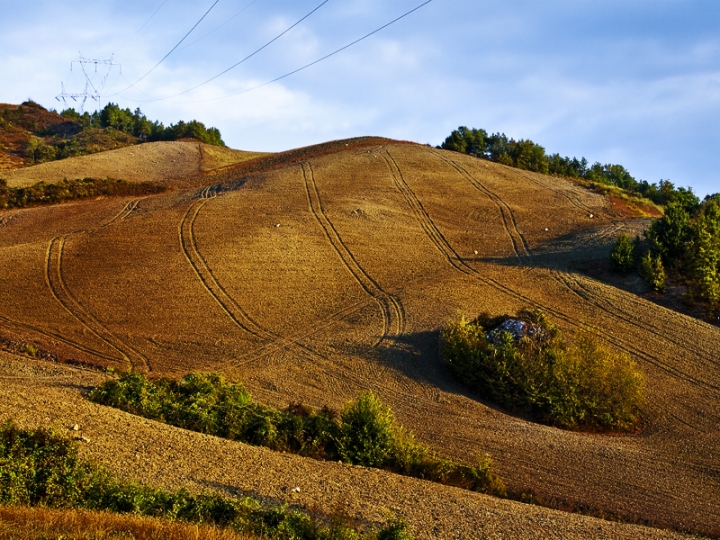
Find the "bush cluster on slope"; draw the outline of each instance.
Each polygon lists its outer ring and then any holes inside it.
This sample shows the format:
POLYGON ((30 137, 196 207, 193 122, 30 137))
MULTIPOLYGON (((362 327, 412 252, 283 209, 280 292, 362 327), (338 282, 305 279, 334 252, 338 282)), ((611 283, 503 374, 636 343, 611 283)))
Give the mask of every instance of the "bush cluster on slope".
POLYGON ((636 270, 656 291, 665 291, 668 278, 688 286, 689 300, 699 300, 707 303, 711 314, 720 309, 720 194, 706 197, 702 203, 696 198, 669 204, 663 217, 655 221, 644 231, 645 243, 638 238, 633 242, 625 235, 619 236, 611 253, 611 265, 615 270, 626 273, 636 270))
POLYGON ((352 464, 391 470, 403 474, 482 492, 504 495, 504 486, 492 471, 488 456, 481 456, 474 467, 441 458, 424 446, 416 442, 413 435, 398 425, 391 411, 371 392, 364 393, 344 407, 340 415, 328 408, 313 410, 300 404, 293 404, 281 411, 256 402, 242 385, 228 383, 218 374, 191 373, 179 380, 162 379, 150 380, 141 374, 131 373, 105 383, 91 392, 88 397, 94 402, 115 407, 125 411, 187 429, 319 459, 340 460, 352 464))
POLYGON ((510 317, 491 317, 485 314, 473 321, 461 320, 445 329, 442 334, 445 356, 454 374, 483 398, 515 411, 529 414, 539 421, 560 427, 572 429, 611 430, 631 430, 639 424, 638 408, 642 401, 644 388, 644 378, 627 354, 620 354, 610 350, 588 336, 579 336, 572 345, 567 345, 558 329, 539 311, 521 311, 516 318, 534 329, 534 335, 518 338, 508 331, 491 332, 510 317))
POLYGON ((171 492, 121 480, 100 466, 78 457, 76 444, 48 430, 41 429, 33 431, 22 430, 11 424, 5 424, 0 431, 0 504, 5 505, 92 509, 193 522, 206 523, 253 533, 266 538, 309 540, 350 540, 368 538, 400 540, 411 538, 402 522, 393 522, 376 535, 356 531, 345 525, 337 523, 326 525, 302 512, 281 507, 269 507, 252 498, 233 499, 216 495, 194 495, 184 490, 171 492))
POLYGON ((636 180, 622 165, 594 163, 591 166, 586 158, 564 157, 557 153, 548 155, 542 146, 530 140, 509 138, 503 133, 488 134, 484 129, 477 129, 461 126, 450 134, 439 148, 463 153, 490 160, 509 166, 540 173, 586 180, 593 183, 616 186, 632 194, 636 194, 663 205, 692 195, 692 191, 681 187, 677 188, 668 180, 661 180, 659 184, 636 180))
POLYGON ((149 182, 132 183, 121 179, 108 178, 103 179, 89 178, 69 180, 65 179, 59 182, 50 184, 40 182, 28 187, 22 188, 8 187, 6 180, 0 179, 0 208, 22 208, 33 206, 61 203, 67 201, 101 197, 142 195, 160 193, 166 190, 166 187, 160 184, 149 182))

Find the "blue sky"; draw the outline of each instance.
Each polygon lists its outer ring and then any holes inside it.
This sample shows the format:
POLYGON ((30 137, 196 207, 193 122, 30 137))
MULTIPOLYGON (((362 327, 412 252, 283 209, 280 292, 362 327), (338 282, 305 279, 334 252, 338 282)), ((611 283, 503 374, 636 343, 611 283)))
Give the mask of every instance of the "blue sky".
MULTIPOLYGON (((77 65, 70 72, 70 63, 80 52, 89 59, 113 56, 123 67, 110 72, 102 105, 110 100, 133 109, 138 106, 150 117, 167 123, 195 118, 220 129, 228 146, 251 150, 281 150, 343 137, 373 134, 437 145, 458 125, 482 128, 517 138, 530 138, 552 152, 626 166, 636 178, 654 181, 669 179, 702 195, 720 191, 720 0, 435 0, 405 19, 344 52, 280 82, 226 98, 298 68, 350 42, 420 4, 422 0, 330 0, 313 15, 250 60, 195 91, 167 98, 205 81, 257 49, 320 4, 321 0, 220 0, 180 47, 140 83, 116 95, 151 69, 212 6, 213 0, 39 0, 32 2, 3 2, 0 20, 0 102, 18 103, 30 97, 47 107, 63 108, 55 99, 63 80, 67 92, 82 92, 85 80, 77 65)), ((105 73, 89 68, 96 81, 105 73)))

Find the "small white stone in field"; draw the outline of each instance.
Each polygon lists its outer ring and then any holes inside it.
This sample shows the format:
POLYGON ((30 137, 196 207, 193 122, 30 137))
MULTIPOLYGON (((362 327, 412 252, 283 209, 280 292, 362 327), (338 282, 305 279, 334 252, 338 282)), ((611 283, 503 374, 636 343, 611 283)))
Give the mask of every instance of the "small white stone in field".
POLYGON ((75 424, 70 427, 70 429, 73 431, 79 431, 80 428, 78 424, 75 424))
POLYGON ((290 490, 295 493, 300 493, 300 491, 301 491, 299 487, 295 487, 290 490))
POLYGON ((279 227, 282 225, 278 223, 279 224, 275 224, 275 227, 279 227))
POLYGON ((546 232, 550 230, 547 228, 544 229, 545 233, 546 232))
POLYGON ((478 255, 478 251, 476 250, 474 250, 474 254, 477 255, 478 255))
POLYGON ((593 218, 595 216, 592 214, 593 213, 589 214, 589 218, 593 218))

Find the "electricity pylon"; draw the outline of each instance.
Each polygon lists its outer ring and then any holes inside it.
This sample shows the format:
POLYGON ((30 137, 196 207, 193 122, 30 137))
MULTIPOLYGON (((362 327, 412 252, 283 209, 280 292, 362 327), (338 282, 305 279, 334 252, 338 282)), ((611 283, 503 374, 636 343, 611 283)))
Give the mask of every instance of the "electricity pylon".
POLYGON ((71 62, 71 72, 75 63, 79 64, 86 80, 84 92, 78 93, 67 93, 64 87, 64 83, 61 82, 61 94, 55 97, 58 101, 62 101, 67 108, 67 97, 75 101, 82 98, 80 106, 80 114, 84 113, 84 107, 88 98, 96 101, 99 109, 101 101, 101 96, 108 78, 114 66, 118 66, 121 74, 121 65, 113 60, 113 55, 108 59, 87 59, 79 52, 79 57, 71 62), (97 84, 92 80, 97 78, 90 76, 86 69, 86 65, 93 64, 95 74, 98 74, 98 66, 107 66, 107 70, 97 84))

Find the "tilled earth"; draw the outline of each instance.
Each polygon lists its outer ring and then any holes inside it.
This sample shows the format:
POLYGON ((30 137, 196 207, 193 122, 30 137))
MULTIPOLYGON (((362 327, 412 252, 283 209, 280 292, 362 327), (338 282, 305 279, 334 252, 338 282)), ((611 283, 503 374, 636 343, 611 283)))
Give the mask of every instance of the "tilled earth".
MULTIPOLYGON (((640 231, 646 222, 624 218, 607 199, 568 182, 422 146, 366 139, 325 148, 268 158, 271 170, 263 173, 260 160, 226 168, 211 187, 182 189, 141 199, 110 199, 0 213, 0 334, 17 342, 31 343, 62 358, 177 377, 192 370, 219 371, 244 383, 257 399, 283 408, 290 402, 339 408, 363 390, 373 389, 418 438, 442 454, 471 463, 479 452, 488 452, 506 484, 564 508, 580 509, 664 528, 720 535, 720 407, 720 333, 717 329, 570 270, 605 260, 616 235, 640 231), (586 331, 631 354, 647 377, 647 395, 641 432, 620 436, 576 433, 536 424, 481 401, 451 377, 438 351, 438 330, 457 315, 513 313, 524 308, 541 308, 568 335, 586 331)), ((388 509, 424 508, 411 522, 432 536, 434 516, 447 525, 437 535, 468 537, 481 520, 501 536, 534 538, 551 534, 532 528, 521 534, 512 523, 543 523, 560 536, 604 537, 572 529, 584 519, 381 473, 299 459, 201 437, 83 403, 79 396, 84 383, 62 390, 55 382, 40 393, 50 409, 67 401, 67 410, 103 411, 102 418, 122 418, 136 437, 153 437, 152 473, 128 466, 127 473, 149 481, 192 483, 201 472, 175 472, 172 463, 185 455, 173 438, 204 442, 203 464, 215 459, 225 470, 225 447, 257 456, 256 468, 268 462, 293 463, 294 477, 274 469, 267 482, 240 488, 283 500, 294 497, 280 490, 295 483, 304 498, 316 492, 314 470, 363 478, 405 487, 382 492, 388 509), (453 502, 430 508, 421 505, 449 493, 468 501, 493 501, 493 512, 459 519, 469 503, 453 502), (465 519, 473 524, 457 531, 448 524, 465 519)), ((130 436, 118 431, 108 434, 104 456, 125 456, 130 436)), ((11 396, 46 383, 33 377, 7 391, 11 396)), ((23 413, 3 400, 0 412, 22 419, 23 413)), ((328 505, 341 497, 328 486, 328 505)), ((364 496, 373 497, 378 485, 370 484, 364 496)))
POLYGON ((91 403, 82 396, 85 390, 102 382, 105 376, 94 372, 0 353, 0 420, 19 419, 18 424, 29 428, 52 425, 60 432, 78 439, 82 455, 106 465, 119 475, 170 489, 184 487, 201 492, 214 491, 233 496, 250 495, 271 504, 285 503, 311 511, 342 512, 362 526, 378 526, 392 516, 405 518, 417 538, 550 538, 677 539, 690 537, 676 533, 634 525, 614 523, 594 518, 531 506, 370 469, 314 460, 275 452, 175 428, 91 403), (79 431, 71 430, 77 423, 79 431))

